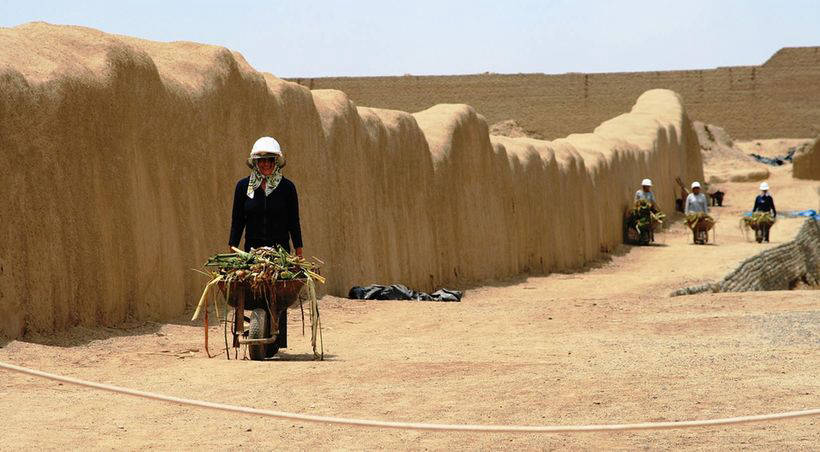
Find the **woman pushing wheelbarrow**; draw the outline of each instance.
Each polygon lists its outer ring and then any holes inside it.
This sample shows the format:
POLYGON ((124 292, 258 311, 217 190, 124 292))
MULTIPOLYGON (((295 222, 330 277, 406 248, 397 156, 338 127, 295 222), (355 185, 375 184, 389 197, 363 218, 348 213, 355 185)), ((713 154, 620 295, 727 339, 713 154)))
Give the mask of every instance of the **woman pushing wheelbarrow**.
POLYGON ((752 212, 752 217, 753 221, 749 222, 751 227, 755 230, 757 243, 760 243, 764 241, 768 243, 769 239, 770 228, 774 224, 777 214, 772 196, 769 193, 769 186, 767 182, 762 182, 759 187, 761 194, 756 197, 752 212))
MULTIPOLYGON (((273 137, 261 137, 254 144, 247 162, 251 172, 250 176, 239 180, 236 185, 233 204, 229 248, 238 247, 244 230, 245 234, 244 251, 265 246, 272 247, 280 247, 289 252, 291 240, 297 256, 301 257, 303 253, 303 245, 301 231, 297 190, 294 184, 281 173, 286 163, 279 143, 273 137)), ((278 334, 275 342, 265 345, 266 357, 272 357, 279 349, 287 348, 287 310, 279 312, 268 312, 274 315, 271 321, 267 322, 263 333, 266 337, 270 336, 274 320, 278 325, 278 334)), ((267 303, 252 294, 246 294, 246 309, 267 309, 267 303)))
MULTIPOLYGON (((217 287, 226 297, 225 318, 228 304, 234 307, 233 347, 238 348, 242 343, 247 345, 251 359, 258 360, 273 356, 281 349, 287 347, 287 308, 299 301, 303 288, 307 288, 312 324, 312 341, 316 355, 316 336, 318 324, 318 307, 315 294, 314 280, 325 281, 318 273, 317 266, 304 260, 297 191, 295 185, 281 173, 286 162, 279 144, 273 137, 262 137, 256 141, 247 162, 252 174, 237 182, 234 196, 228 254, 218 254, 210 258, 206 266, 212 279, 206 287, 194 316, 196 318, 204 304, 206 324, 208 316, 207 297, 213 287, 217 287), (251 311, 248 332, 245 331, 245 310, 251 311), (244 231, 244 251, 238 248, 244 231), (291 241, 296 254, 290 254, 291 241)), ((226 352, 228 348, 227 339, 227 318, 226 325, 226 352)))

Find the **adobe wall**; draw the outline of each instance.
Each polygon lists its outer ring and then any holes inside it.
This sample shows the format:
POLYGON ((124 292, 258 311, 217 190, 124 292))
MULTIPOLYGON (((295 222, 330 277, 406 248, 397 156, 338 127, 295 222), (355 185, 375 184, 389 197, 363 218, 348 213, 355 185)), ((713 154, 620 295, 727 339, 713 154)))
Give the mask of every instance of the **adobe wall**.
POLYGON ((794 155, 793 159, 793 176, 796 178, 820 180, 820 139, 816 139, 813 144, 805 147, 794 155))
POLYGON ((820 57, 820 47, 783 48, 762 65, 729 67, 702 70, 548 75, 544 74, 486 74, 451 76, 342 77, 290 79, 313 89, 336 89, 344 91, 357 104, 416 112, 440 103, 462 103, 471 105, 485 116, 490 124, 514 118, 527 130, 537 133, 548 139, 563 137, 571 133, 592 131, 599 123, 628 109, 641 93, 656 88, 670 89, 681 95, 691 118, 722 126, 736 139, 752 139, 794 137, 813 137, 820 132, 820 57))
POLYGON ((244 163, 253 142, 264 134, 278 138, 289 161, 284 173, 298 186, 306 253, 325 260, 326 292, 344 296, 351 285, 400 282, 421 289, 580 267, 620 244, 623 214, 641 177, 658 179, 660 207, 673 209, 673 178, 703 179, 699 146, 680 98, 673 91, 653 90, 636 97, 635 105, 597 127, 594 134, 575 134, 552 142, 489 136, 487 121, 468 105, 439 105, 415 114, 357 106, 341 91, 309 89, 253 70, 240 55, 223 48, 192 43, 159 43, 107 34, 91 29, 34 23, 0 31, 0 184, 4 189, 0 209, 0 334, 10 337, 77 326, 115 325, 129 318, 163 320, 178 315, 198 300, 204 278, 195 272, 210 254, 226 251, 234 186, 248 171, 244 163))

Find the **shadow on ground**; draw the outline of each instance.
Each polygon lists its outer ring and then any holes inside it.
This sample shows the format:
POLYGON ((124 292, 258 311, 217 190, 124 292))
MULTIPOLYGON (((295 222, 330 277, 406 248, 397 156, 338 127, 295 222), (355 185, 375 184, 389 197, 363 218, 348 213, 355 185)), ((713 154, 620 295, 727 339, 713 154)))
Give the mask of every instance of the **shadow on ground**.
MULTIPOLYGON (((313 361, 317 361, 312 353, 297 353, 291 354, 283 351, 279 351, 274 357, 266 360, 267 361, 282 361, 286 362, 290 361, 294 362, 313 361)), ((337 355, 326 354, 324 356, 323 361, 337 361, 337 355)))
MULTIPOLYGON (((202 327, 202 320, 190 321, 195 306, 191 306, 182 314, 162 323, 150 321, 129 321, 115 327, 74 327, 65 331, 47 334, 39 333, 29 333, 15 340, 42 345, 60 347, 71 347, 85 345, 91 342, 117 337, 137 336, 158 333, 164 325, 173 325, 202 327)), ((599 259, 592 261, 581 267, 565 269, 552 274, 573 274, 583 273, 602 268, 611 263, 614 258, 626 255, 634 248, 638 247, 649 248, 667 248, 669 244, 656 242, 645 246, 622 244, 611 250, 607 249, 602 249, 603 254, 599 259)), ((521 274, 505 278, 491 280, 462 282, 453 289, 467 291, 481 287, 503 288, 518 285, 526 282, 528 278, 548 276, 552 273, 525 270, 521 274)), ((312 354, 298 355, 290 355, 285 353, 280 360, 287 361, 300 361, 313 360, 312 354)), ((0 337, 0 348, 5 347, 13 340, 0 337)), ((211 314, 211 325, 216 324, 213 314, 211 314)), ((346 299, 344 295, 336 298, 346 299)), ((675 217, 674 221, 680 218, 675 217)))
MULTIPOLYGON (((85 345, 91 342, 108 339, 114 337, 122 337, 139 336, 156 333, 165 325, 161 323, 144 321, 138 322, 131 321, 117 327, 74 327, 68 330, 64 331, 45 334, 41 333, 29 333, 16 340, 35 344, 58 347, 71 347, 85 345)), ((7 340, 4 342, 0 341, 0 347, 7 345, 11 341, 7 340)))

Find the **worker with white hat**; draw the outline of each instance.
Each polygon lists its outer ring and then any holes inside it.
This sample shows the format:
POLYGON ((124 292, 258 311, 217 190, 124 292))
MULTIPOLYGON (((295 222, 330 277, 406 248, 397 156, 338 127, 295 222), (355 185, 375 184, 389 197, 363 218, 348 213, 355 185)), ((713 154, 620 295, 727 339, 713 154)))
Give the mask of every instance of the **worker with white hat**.
POLYGON ((644 200, 650 203, 653 207, 656 206, 656 199, 654 194, 651 190, 652 184, 652 180, 647 178, 642 180, 641 184, 641 188, 636 192, 634 197, 635 201, 644 200))
MULTIPOLYGON (((769 192, 769 184, 765 181, 760 184, 759 189, 761 190, 761 194, 756 196, 755 203, 754 202, 753 212, 771 212, 773 219, 777 215, 773 199, 769 192)), ((769 233, 770 225, 763 228, 763 240, 769 243, 769 233)))
MULTIPOLYGON (((701 213, 705 215, 709 213, 708 202, 705 194, 701 193, 701 185, 697 180, 691 184, 692 193, 687 196, 685 203, 684 213, 688 216, 691 214, 696 214, 701 213)), ((704 237, 699 238, 698 235, 704 232, 697 227, 690 225, 692 228, 694 244, 705 243, 706 238, 704 237)), ((701 223, 699 219, 694 225, 698 225, 701 223)))
POLYGON ((691 184, 692 193, 689 194, 686 199, 684 213, 687 215, 691 213, 707 213, 709 212, 707 199, 705 194, 701 193, 701 187, 700 182, 696 181, 691 184))
MULTIPOLYGON (((270 247, 280 247, 289 252, 295 248, 295 254, 301 257, 303 244, 301 231, 297 190, 293 182, 283 176, 282 170, 285 164, 282 148, 277 140, 268 136, 259 138, 254 144, 246 163, 251 169, 251 174, 237 182, 233 200, 232 219, 228 244, 231 248, 239 246, 244 232, 244 250, 248 252, 251 248, 270 247)), ((275 355, 279 349, 287 347, 287 311, 278 314, 278 334, 274 343, 265 345, 265 352, 268 357, 275 355)), ((264 309, 269 313, 270 306, 264 297, 249 291, 245 296, 245 309, 264 309)), ((272 322, 266 322, 265 338, 272 335, 271 326, 272 322)))

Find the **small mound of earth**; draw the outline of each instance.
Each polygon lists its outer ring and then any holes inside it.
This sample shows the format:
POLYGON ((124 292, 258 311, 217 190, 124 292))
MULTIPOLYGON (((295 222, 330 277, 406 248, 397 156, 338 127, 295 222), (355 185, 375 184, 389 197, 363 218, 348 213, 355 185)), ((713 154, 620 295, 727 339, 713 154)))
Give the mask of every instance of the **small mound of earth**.
POLYGON ((799 152, 805 147, 813 145, 814 139, 808 138, 779 138, 777 139, 767 139, 743 141, 735 141, 735 147, 739 148, 744 154, 757 154, 765 157, 772 158, 784 156, 788 154, 790 150, 795 149, 799 152))
POLYGON ((489 133, 490 135, 503 136, 513 138, 519 138, 523 137, 543 140, 544 138, 542 135, 534 131, 530 131, 523 128, 518 121, 511 119, 498 122, 490 126, 489 133))
POLYGON ((723 128, 698 121, 693 121, 693 127, 698 135, 703 161, 705 179, 710 184, 726 182, 745 182, 765 180, 769 177, 769 169, 764 165, 758 162, 738 147, 729 135, 723 128))

